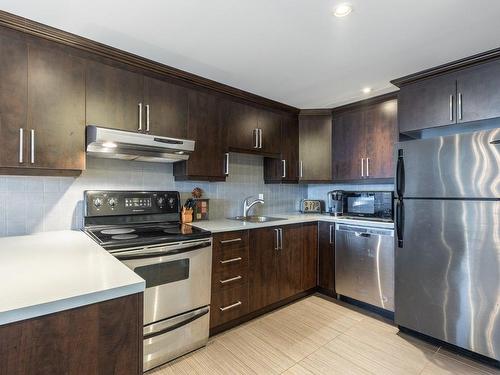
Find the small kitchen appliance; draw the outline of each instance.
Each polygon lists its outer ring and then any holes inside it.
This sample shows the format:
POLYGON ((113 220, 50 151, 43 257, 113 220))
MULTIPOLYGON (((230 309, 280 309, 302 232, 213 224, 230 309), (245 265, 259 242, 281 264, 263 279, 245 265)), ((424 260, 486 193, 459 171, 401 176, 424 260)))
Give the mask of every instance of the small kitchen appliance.
POLYGON ((303 213, 319 213, 321 214, 323 210, 324 202, 320 200, 303 199, 300 203, 300 212, 303 213))
POLYGON ((145 280, 143 325, 144 323, 144 372, 205 345, 208 340, 209 330, 212 254, 212 244, 211 233, 180 222, 180 200, 179 193, 174 191, 85 191, 84 196, 85 215, 84 220, 84 231, 101 246, 145 280))
POLYGON ((335 190, 327 193, 328 201, 328 213, 332 216, 342 216, 344 212, 344 191, 340 190, 335 190))

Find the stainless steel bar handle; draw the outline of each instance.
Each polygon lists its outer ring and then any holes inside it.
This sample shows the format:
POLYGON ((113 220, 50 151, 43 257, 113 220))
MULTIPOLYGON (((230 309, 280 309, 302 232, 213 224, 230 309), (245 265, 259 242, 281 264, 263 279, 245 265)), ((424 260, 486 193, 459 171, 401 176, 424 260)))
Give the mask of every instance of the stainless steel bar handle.
POLYGON ((24 130, 25 129, 21 128, 19 130, 19 163, 23 163, 24 161, 24 130))
POLYGON ((280 245, 279 249, 282 250, 283 250, 283 229, 281 228, 279 229, 280 237, 280 245))
POLYGON ((223 280, 220 280, 220 283, 223 284, 224 284, 236 281, 242 279, 242 277, 243 276, 239 275, 238 276, 223 280))
POLYGON ((282 176, 280 177, 285 178, 286 178, 286 160, 283 159, 282 162, 282 176))
POLYGON ((259 132, 259 149, 262 149, 262 143, 263 133, 262 129, 259 128, 258 130, 259 132))
POLYGON ((142 111, 143 113, 142 106, 143 106, 142 103, 139 103, 138 106, 138 131, 142 131, 142 111))
POLYGON ((228 176, 229 174, 229 153, 225 153, 225 160, 224 171, 224 175, 228 176))
POLYGON ((149 132, 150 130, 150 106, 148 103, 146 106, 145 104, 146 114, 146 132, 149 132))
POLYGON ((302 178, 303 178, 303 162, 304 161, 300 160, 299 165, 299 177, 302 178))
POLYGON ((238 242, 242 241, 242 239, 240 238, 234 238, 236 239, 225 240, 221 240, 220 243, 223 244, 238 242))
POLYGON ((461 120, 462 120, 463 116, 462 105, 462 93, 458 93, 458 119, 461 120))
POLYGON ((243 304, 241 303, 243 302, 239 301, 235 303, 227 306, 225 307, 220 307, 220 311, 222 312, 239 306, 243 304))
POLYGON ((225 264, 241 261, 242 259, 242 257, 235 257, 237 258, 233 258, 225 260, 221 260, 220 262, 221 264, 225 264))
POLYGON ((36 130, 32 129, 30 131, 30 160, 31 164, 34 164, 35 162, 35 131, 36 130))
POLYGON ((361 158, 361 177, 364 177, 364 158, 361 158))
POLYGON ((279 229, 274 229, 275 233, 276 233, 276 237, 275 239, 276 241, 275 250, 279 250, 280 249, 279 244, 279 229))
POLYGON ((332 244, 333 244, 333 236, 335 225, 330 225, 329 230, 330 228, 329 237, 329 243, 332 244))
POLYGON ((453 106, 454 96, 452 95, 450 95, 449 100, 449 113, 450 121, 453 121, 453 106))
POLYGON ((369 171, 369 160, 371 159, 367 158, 366 159, 366 177, 369 177, 370 176, 369 171))
POLYGON ((254 142, 254 148, 256 148, 257 149, 259 145, 258 136, 258 130, 257 128, 253 130, 254 142))

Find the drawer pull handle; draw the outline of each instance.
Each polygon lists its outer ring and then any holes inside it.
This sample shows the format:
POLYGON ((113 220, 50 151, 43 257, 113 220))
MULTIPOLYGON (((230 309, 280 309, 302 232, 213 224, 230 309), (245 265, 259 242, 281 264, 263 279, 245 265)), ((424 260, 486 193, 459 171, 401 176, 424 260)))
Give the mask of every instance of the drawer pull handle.
POLYGON ((220 280, 220 283, 223 284, 229 283, 235 281, 242 279, 242 277, 243 276, 239 275, 238 276, 231 278, 223 280, 220 280))
POLYGON ((239 306, 243 304, 241 303, 243 302, 239 301, 235 303, 227 306, 225 307, 220 307, 220 311, 223 312, 225 311, 239 306))
POLYGON ((235 239, 225 240, 221 240, 220 243, 223 244, 238 242, 242 241, 242 239, 241 238, 237 238, 235 239))
POLYGON ((234 258, 225 260, 221 260, 220 262, 221 264, 225 264, 235 262, 241 261, 242 259, 241 257, 238 257, 234 258))

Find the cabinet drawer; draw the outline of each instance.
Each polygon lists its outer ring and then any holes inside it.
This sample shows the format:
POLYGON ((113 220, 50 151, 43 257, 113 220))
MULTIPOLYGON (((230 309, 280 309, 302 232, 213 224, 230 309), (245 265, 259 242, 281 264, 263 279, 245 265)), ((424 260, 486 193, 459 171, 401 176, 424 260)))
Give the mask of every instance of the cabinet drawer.
POLYGON ((233 260, 240 257, 247 262, 248 258, 248 231, 238 231, 234 232, 227 232, 214 235, 213 240, 213 259, 214 265, 222 265, 232 263, 227 260, 233 260))
POLYGON ((232 270, 227 270, 212 274, 212 293, 216 293, 220 291, 240 286, 248 282, 248 267, 241 268, 232 270))
POLYGON ((213 275, 221 273, 227 276, 232 273, 243 272, 242 270, 245 270, 245 274, 248 267, 248 252, 244 249, 240 249, 238 252, 229 256, 218 259, 214 256, 212 269, 212 273, 213 275))
POLYGON ((218 292, 212 294, 210 323, 210 327, 215 327, 244 315, 248 313, 248 284, 243 284, 243 285, 218 292))

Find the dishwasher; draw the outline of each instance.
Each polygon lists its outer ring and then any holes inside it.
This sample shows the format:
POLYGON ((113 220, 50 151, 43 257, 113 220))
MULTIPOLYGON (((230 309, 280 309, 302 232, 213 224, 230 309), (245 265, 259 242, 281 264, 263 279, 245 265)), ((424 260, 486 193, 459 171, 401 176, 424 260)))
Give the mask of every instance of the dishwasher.
POLYGON ((337 294, 351 298, 393 312, 394 310, 394 230, 360 225, 342 224, 337 223, 335 229, 335 282, 337 294))

